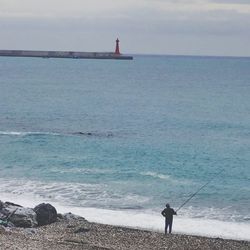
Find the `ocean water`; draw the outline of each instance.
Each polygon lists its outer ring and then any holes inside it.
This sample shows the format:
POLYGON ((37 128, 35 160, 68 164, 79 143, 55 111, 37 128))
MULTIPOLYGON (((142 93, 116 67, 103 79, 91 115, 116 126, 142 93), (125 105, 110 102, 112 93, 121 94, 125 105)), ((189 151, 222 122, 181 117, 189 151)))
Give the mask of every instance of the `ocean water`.
POLYGON ((133 61, 17 58, 0 57, 0 200, 10 200, 24 205, 33 206, 41 202, 49 202, 55 205, 59 212, 71 211, 83 216, 91 221, 150 229, 163 232, 164 220, 160 213, 168 201, 175 210, 205 183, 212 181, 183 207, 175 218, 173 229, 175 233, 195 234, 219 237, 250 240, 250 58, 183 57, 167 56, 135 56, 133 61))

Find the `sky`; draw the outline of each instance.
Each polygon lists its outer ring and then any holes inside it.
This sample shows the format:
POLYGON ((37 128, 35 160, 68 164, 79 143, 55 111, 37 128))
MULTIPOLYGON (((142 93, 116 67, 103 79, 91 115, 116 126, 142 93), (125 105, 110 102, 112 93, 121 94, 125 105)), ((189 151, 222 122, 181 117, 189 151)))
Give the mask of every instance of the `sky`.
POLYGON ((120 39, 121 52, 132 54, 160 54, 183 55, 245 56, 250 56, 250 0, 0 0, 0 49, 19 49, 52 50, 97 51, 114 51, 116 37, 120 39))

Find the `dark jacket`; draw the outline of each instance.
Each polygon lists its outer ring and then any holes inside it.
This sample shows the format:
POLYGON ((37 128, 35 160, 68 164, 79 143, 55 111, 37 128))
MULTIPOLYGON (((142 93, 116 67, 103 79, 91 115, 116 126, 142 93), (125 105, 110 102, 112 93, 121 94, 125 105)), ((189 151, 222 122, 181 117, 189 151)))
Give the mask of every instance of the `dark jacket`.
POLYGON ((162 211, 162 215, 168 220, 173 220, 173 215, 174 215, 178 214, 173 210, 175 209, 170 208, 166 208, 162 211))

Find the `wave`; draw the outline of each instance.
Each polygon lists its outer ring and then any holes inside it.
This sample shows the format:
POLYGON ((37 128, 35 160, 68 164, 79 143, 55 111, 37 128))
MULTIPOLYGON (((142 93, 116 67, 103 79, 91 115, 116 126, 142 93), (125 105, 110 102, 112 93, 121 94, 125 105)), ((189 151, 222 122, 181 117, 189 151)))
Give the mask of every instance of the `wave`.
POLYGON ((113 174, 119 172, 111 169, 89 168, 81 168, 73 167, 66 169, 59 168, 53 167, 55 168, 50 168, 49 171, 53 173, 58 173, 63 174, 68 173, 77 174, 75 173, 88 174, 113 174))
POLYGON ((1 135, 6 136, 41 136, 45 135, 56 136, 64 135, 62 136, 78 136, 95 137, 103 137, 107 138, 112 137, 115 135, 111 132, 72 132, 66 133, 48 132, 36 132, 12 131, 0 131, 0 137, 1 135))
POLYGON ((194 218, 199 219, 201 218, 211 220, 218 220, 222 221, 239 222, 245 222, 247 217, 243 216, 238 212, 235 210, 230 206, 222 207, 223 208, 209 207, 199 207, 187 206, 179 211, 178 214, 179 215, 189 218, 194 218))
POLYGON ((143 207, 143 204, 147 202, 149 198, 144 196, 131 193, 125 193, 125 194, 115 190, 112 190, 104 184, 73 183, 59 182, 48 182, 14 179, 0 179, 0 194, 7 194, 7 197, 15 196, 21 196, 28 199, 35 199, 42 200, 44 199, 65 204, 68 204, 72 206, 94 206, 106 208, 119 209, 123 208, 126 209, 138 207, 143 207))
POLYGON ((154 178, 163 180, 167 180, 175 184, 181 184, 186 185, 184 184, 188 185, 192 183, 190 180, 187 180, 177 179, 170 175, 163 174, 155 172, 149 171, 147 172, 141 172, 140 175, 147 176, 154 178))
POLYGON ((172 178, 170 175, 166 175, 157 173, 156 172, 152 172, 148 171, 150 172, 141 172, 140 174, 144 176, 148 176, 161 179, 166 180, 168 180, 172 178))
POLYGON ((25 132, 9 131, 0 131, 0 135, 13 136, 34 136, 39 135, 37 136, 46 135, 51 135, 56 136, 60 135, 59 133, 47 132, 25 132))

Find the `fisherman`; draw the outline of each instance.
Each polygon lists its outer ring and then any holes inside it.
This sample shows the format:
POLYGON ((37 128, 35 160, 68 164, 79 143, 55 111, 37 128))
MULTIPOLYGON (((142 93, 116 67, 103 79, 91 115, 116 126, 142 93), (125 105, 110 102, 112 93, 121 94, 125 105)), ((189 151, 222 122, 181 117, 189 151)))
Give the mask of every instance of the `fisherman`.
POLYGON ((173 215, 177 215, 176 210, 175 212, 173 208, 171 208, 169 204, 166 204, 166 208, 163 210, 161 214, 165 217, 165 234, 167 234, 167 230, 169 227, 169 232, 171 235, 172 230, 173 216, 173 215))

